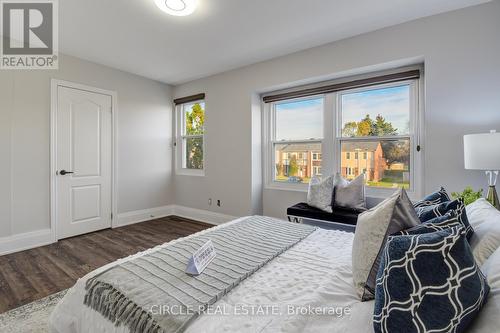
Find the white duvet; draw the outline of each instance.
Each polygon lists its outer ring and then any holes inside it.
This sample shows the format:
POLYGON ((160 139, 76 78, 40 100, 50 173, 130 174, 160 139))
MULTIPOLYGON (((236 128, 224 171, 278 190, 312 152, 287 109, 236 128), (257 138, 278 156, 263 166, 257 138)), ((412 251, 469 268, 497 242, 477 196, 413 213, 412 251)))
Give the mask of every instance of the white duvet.
MULTIPOLYGON (((340 231, 318 229, 305 239, 272 261, 241 283, 214 305, 209 312, 199 317, 188 327, 187 332, 369 332, 373 332, 372 319, 374 301, 360 303, 353 288, 351 268, 351 253, 353 234, 340 231)), ((103 270, 122 262, 144 254, 144 252, 107 265, 80 279, 57 306, 50 319, 50 328, 53 333, 129 333, 127 327, 122 326, 116 327, 97 312, 82 304, 85 293, 85 282, 91 277, 103 270)), ((156 251, 155 247, 145 252, 156 251)))

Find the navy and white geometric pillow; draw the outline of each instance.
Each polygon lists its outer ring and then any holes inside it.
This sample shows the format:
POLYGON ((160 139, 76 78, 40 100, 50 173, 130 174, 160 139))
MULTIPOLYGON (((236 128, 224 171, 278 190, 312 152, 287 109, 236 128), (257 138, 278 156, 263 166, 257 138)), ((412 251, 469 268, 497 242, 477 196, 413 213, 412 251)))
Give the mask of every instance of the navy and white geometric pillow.
POLYGON ((454 333, 464 332, 486 302, 489 289, 485 278, 476 264, 465 236, 465 229, 461 226, 435 232, 404 236, 389 236, 378 273, 375 297, 374 324, 375 332, 419 332, 454 333))
POLYGON ((453 227, 458 227, 463 226, 458 219, 458 217, 454 211, 448 211, 445 215, 436 217, 430 220, 424 222, 412 228, 403 230, 393 235, 410 235, 426 233, 439 231, 447 229, 453 227))
POLYGON ((441 186, 440 190, 429 195, 420 201, 414 203, 414 207, 416 208, 421 207, 430 206, 438 204, 449 201, 451 201, 451 199, 444 188, 442 187, 441 186))
POLYGON ((418 216, 421 222, 424 222, 440 216, 444 215, 450 211, 455 211, 456 214, 460 223, 462 223, 466 230, 467 239, 470 240, 474 232, 474 231, 469 222, 467 216, 465 206, 461 198, 452 201, 446 202, 436 205, 419 207, 415 209, 418 216))

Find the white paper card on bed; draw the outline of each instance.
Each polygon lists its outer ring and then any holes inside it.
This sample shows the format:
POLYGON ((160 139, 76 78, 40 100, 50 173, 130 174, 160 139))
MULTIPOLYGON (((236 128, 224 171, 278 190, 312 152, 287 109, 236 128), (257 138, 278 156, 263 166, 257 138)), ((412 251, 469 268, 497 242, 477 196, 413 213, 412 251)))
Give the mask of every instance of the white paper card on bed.
POLYGON ((203 271, 208 265, 215 257, 216 253, 211 240, 209 240, 199 248, 190 258, 186 269, 186 273, 193 275, 200 275, 203 271))

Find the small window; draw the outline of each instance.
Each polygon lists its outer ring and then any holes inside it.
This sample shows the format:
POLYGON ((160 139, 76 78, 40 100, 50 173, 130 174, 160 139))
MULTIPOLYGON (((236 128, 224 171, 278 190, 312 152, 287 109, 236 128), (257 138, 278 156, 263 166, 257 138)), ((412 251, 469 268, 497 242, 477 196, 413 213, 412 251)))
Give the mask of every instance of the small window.
POLYGON ((203 174, 205 157, 204 152, 205 115, 205 104, 203 100, 179 105, 177 107, 178 126, 176 147, 178 152, 178 171, 193 174, 203 174))
POLYGON ((349 160, 350 160, 350 152, 346 152, 346 159, 349 160))

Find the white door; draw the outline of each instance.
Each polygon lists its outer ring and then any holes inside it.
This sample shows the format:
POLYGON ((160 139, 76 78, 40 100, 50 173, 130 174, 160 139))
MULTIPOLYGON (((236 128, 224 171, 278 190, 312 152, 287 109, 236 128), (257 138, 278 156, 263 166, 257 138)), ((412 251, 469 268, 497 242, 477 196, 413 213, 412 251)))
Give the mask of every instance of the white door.
POLYGON ((111 227, 112 199, 112 96, 72 88, 57 86, 56 159, 56 218, 57 238, 60 239, 111 227))

